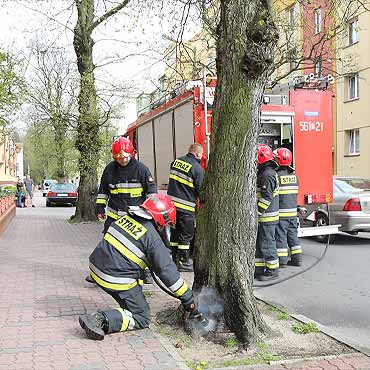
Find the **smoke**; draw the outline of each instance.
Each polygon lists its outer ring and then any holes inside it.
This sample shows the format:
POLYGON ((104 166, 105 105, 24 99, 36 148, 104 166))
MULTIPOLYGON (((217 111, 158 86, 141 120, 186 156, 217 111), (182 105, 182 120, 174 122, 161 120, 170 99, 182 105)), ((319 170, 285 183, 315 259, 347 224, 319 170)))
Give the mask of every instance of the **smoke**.
POLYGON ((200 322, 195 325, 195 329, 196 329, 203 335, 223 329, 223 325, 224 321, 223 317, 224 309, 224 302, 223 300, 215 289, 210 287, 203 287, 199 293, 195 293, 195 300, 197 304, 199 310, 206 319, 208 321, 202 323, 200 322))

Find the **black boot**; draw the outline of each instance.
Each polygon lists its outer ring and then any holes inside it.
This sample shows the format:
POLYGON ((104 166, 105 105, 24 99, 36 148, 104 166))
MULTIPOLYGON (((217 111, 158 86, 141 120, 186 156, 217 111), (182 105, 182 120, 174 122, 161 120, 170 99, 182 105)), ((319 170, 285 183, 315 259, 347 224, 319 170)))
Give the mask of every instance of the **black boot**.
POLYGON ((296 254, 298 255, 293 255, 292 254, 291 259, 292 260, 288 261, 288 265, 292 266, 296 266, 298 267, 302 265, 302 255, 300 254, 296 254))
POLYGON ((97 282, 94 281, 90 275, 89 275, 85 277, 85 281, 89 282, 90 283, 94 284, 97 282))
POLYGON ((90 314, 86 314, 79 317, 79 322, 81 327, 85 330, 86 334, 89 339, 98 340, 104 340, 105 330, 107 323, 106 319, 103 313, 97 312, 90 314))
POLYGON ((258 276, 257 279, 261 281, 267 281, 276 279, 279 277, 279 273, 278 269, 272 269, 274 270, 268 269, 266 269, 264 273, 264 274, 258 276))

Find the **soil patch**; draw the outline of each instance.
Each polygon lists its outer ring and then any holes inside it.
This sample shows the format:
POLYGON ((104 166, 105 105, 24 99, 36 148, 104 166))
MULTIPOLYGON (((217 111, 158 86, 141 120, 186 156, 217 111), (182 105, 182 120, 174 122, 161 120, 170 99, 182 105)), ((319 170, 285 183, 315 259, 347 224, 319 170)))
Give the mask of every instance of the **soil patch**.
POLYGON ((262 302, 258 302, 259 309, 266 323, 271 329, 271 333, 261 338, 257 343, 246 350, 239 345, 234 335, 226 330, 213 334, 209 334, 205 337, 198 335, 191 336, 187 335, 183 327, 175 324, 173 319, 179 303, 155 288, 147 295, 151 306, 153 318, 151 328, 155 331, 169 339, 174 349, 186 362, 190 368, 200 370, 221 367, 236 366, 269 363, 276 361, 314 357, 319 356, 336 355, 355 352, 353 349, 319 332, 312 332, 317 329, 315 325, 305 325, 294 319, 285 311, 268 305, 262 302), (307 330, 308 334, 301 334, 307 330))

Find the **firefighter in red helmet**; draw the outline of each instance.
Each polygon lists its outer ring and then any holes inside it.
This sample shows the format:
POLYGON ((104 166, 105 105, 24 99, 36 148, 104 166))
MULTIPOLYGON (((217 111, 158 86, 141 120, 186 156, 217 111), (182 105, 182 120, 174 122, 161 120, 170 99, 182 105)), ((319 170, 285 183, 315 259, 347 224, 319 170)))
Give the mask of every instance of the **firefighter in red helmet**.
POLYGON ((275 230, 279 220, 279 194, 278 196, 279 184, 275 168, 276 164, 272 150, 269 146, 262 144, 258 146, 257 161, 258 165, 257 174, 257 194, 258 216, 258 228, 256 244, 255 267, 255 278, 262 281, 265 281, 277 278, 279 274, 279 260, 277 254, 275 235, 275 230))
POLYGON ((275 159, 279 166, 277 170, 279 181, 279 222, 276 228, 275 236, 280 266, 290 265, 299 266, 302 264, 302 248, 298 236, 297 208, 298 178, 294 170, 291 166, 292 162, 292 153, 288 148, 280 147, 274 151, 275 159), (289 261, 288 250, 288 246, 290 251, 290 261, 289 261))
MULTIPOLYGON (((103 235, 108 229, 110 224, 126 214, 126 210, 128 206, 139 206, 150 196, 157 193, 157 188, 154 180, 149 170, 145 165, 134 158, 134 149, 130 140, 124 137, 120 137, 112 143, 112 155, 114 160, 109 163, 105 168, 102 174, 96 202, 96 213, 98 218, 102 220, 106 219, 104 224, 103 235)), ((144 279, 145 283, 151 283, 151 277, 147 270, 144 279)), ((87 277, 87 282, 93 282, 91 278, 87 277)))
POLYGON ((163 242, 168 236, 167 228, 174 225, 176 218, 176 208, 170 197, 166 195, 153 195, 140 206, 134 206, 128 207, 128 213, 110 225, 103 239, 97 246, 89 258, 90 273, 97 285, 113 297, 120 307, 79 316, 79 323, 90 339, 100 340, 104 339, 105 334, 145 328, 149 326, 150 320, 149 307, 142 290, 139 278, 142 270, 149 266, 172 294, 178 297, 186 311, 190 311, 190 317, 195 317, 200 314, 195 305, 193 295, 187 284, 182 278, 171 258, 169 251, 163 242))

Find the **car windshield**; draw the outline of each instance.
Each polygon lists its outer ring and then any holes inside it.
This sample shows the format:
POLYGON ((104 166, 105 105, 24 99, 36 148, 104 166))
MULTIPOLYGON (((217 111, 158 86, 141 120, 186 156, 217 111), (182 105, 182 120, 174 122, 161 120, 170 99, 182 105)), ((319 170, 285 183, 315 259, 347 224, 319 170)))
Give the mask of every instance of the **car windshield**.
POLYGON ((366 190, 370 190, 370 180, 366 179, 356 178, 341 178, 339 179, 335 179, 335 183, 340 190, 341 191, 346 193, 353 192, 357 192, 366 190))
POLYGON ((74 191, 75 189, 73 184, 67 183, 60 183, 58 184, 54 184, 52 185, 50 190, 55 191, 53 192, 64 191, 74 191))

